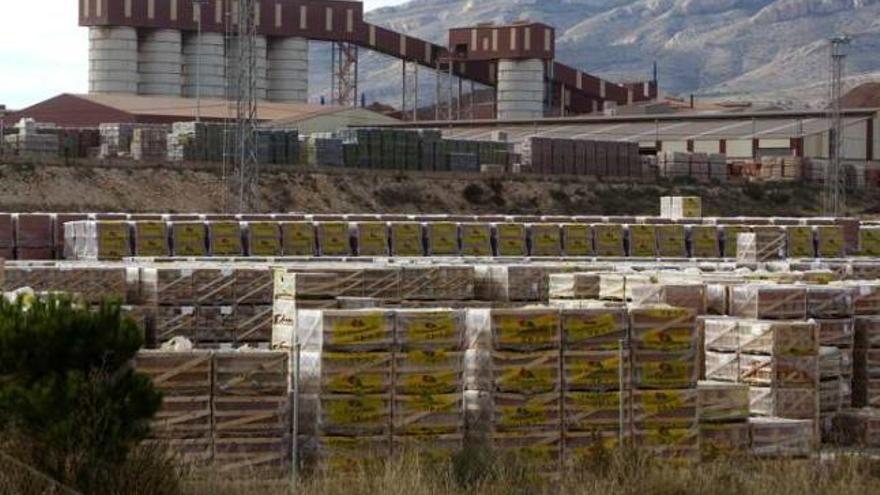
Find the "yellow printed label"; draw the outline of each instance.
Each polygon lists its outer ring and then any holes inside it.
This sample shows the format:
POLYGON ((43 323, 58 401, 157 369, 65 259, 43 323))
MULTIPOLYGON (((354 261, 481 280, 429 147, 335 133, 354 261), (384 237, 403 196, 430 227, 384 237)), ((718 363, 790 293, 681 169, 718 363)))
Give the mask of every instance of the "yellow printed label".
POLYGON ((718 238, 718 232, 715 227, 707 226, 694 226, 691 231, 693 257, 720 257, 720 252, 718 238))
POLYGON ((457 320, 451 313, 439 312, 430 314, 398 316, 398 328, 402 335, 402 339, 409 344, 424 344, 456 340, 460 337, 461 330, 457 324, 457 320))
POLYGON ((677 428, 667 428, 661 427, 643 431, 641 437, 644 445, 649 446, 676 446, 685 445, 694 439, 694 433, 691 429, 677 428))
POLYGON ((281 244, 277 238, 255 238, 251 240, 250 247, 250 254, 258 256, 274 256, 281 253, 281 244))
POLYGON ((388 382, 387 375, 383 373, 369 372, 361 372, 354 374, 345 374, 325 376, 322 385, 323 391, 328 393, 351 394, 359 394, 382 393, 386 391, 388 382))
POLYGON ((685 256, 686 252, 684 227, 680 225, 664 225, 657 227, 657 232, 659 252, 660 256, 685 256))
POLYGON ((370 223, 359 223, 357 227, 358 231, 358 250, 360 255, 387 255, 388 251, 388 240, 386 224, 378 222, 370 223))
POLYGON ((385 399, 381 397, 359 396, 349 398, 346 400, 341 400, 323 401, 322 406, 325 417, 334 424, 343 425, 362 426, 387 421, 389 416, 385 399))
POLYGON ((577 411, 582 413, 604 411, 618 411, 620 406, 620 392, 566 392, 566 407, 574 407, 577 411))
POLYGON ((310 223, 290 223, 284 225, 282 230, 283 236, 284 254, 288 256, 311 256, 315 254, 316 236, 314 226, 310 223))
POLYGON ((393 251, 394 256, 419 256, 423 255, 421 225, 417 223, 391 223, 393 251))
POLYGON ((650 415, 661 415, 679 412, 682 408, 695 407, 692 400, 688 405, 688 398, 684 392, 673 390, 668 390, 664 391, 649 392, 643 391, 637 395, 637 400, 642 411, 650 415))
POLYGON ((99 223, 99 240, 105 240, 110 241, 120 239, 128 239, 128 225, 124 222, 105 222, 107 221, 99 223))
POLYGON ((551 345, 557 342, 559 331, 559 316, 555 312, 535 315, 519 315, 515 314, 493 315, 493 328, 499 343, 511 345, 538 346, 545 345, 551 345))
POLYGON ((596 246, 596 254, 603 256, 620 256, 624 255, 623 250, 623 240, 624 234, 623 227, 619 225, 611 225, 603 224, 594 226, 594 231, 596 246))
MULTIPOLYGON (((573 313, 563 315, 563 328, 566 334, 567 341, 572 342, 580 342, 619 333, 623 330, 620 325, 617 318, 612 314, 592 314, 588 315, 573 313)), ((613 341, 610 345, 616 348, 617 343, 613 341)))
POLYGON ((224 236, 215 236, 211 238, 212 249, 212 253, 216 255, 232 255, 241 253, 241 243, 240 238, 224 236))
POLYGON ((524 367, 505 368, 497 379, 496 383, 499 389, 506 391, 515 391, 519 393, 537 393, 551 391, 556 389, 558 378, 558 372, 556 368, 552 367, 534 367, 530 368, 524 367))
POLYGON ((526 254, 525 231, 525 226, 521 224, 505 223, 497 224, 498 246, 499 256, 522 256, 526 254))
POLYGON ((497 406, 498 414, 497 422, 499 426, 506 427, 526 427, 539 426, 545 423, 555 415, 558 407, 550 406, 538 403, 513 406, 497 406))
POLYGON ((591 236, 592 232, 588 225, 576 224, 563 225, 563 248, 566 256, 588 256, 593 254, 593 248, 591 236))
POLYGON ((558 225, 533 225, 531 228, 532 256, 558 256, 561 252, 561 232, 558 225))
POLYGON ((277 239, 279 235, 278 224, 270 222, 250 222, 248 226, 252 238, 273 238, 277 239))
POLYGON ((842 256, 844 249, 843 231, 841 227, 833 226, 818 226, 819 244, 819 255, 822 257, 838 257, 842 256))
POLYGON ((318 229, 319 243, 322 254, 327 255, 334 255, 338 256, 350 254, 349 230, 347 224, 339 222, 321 223, 318 229))
POLYGON ((238 222, 212 222, 210 225, 211 234, 216 237, 223 236, 227 237, 238 236, 240 235, 240 226, 238 222))
POLYGON ((447 222, 429 223, 430 234, 429 239, 430 241, 431 253, 437 255, 454 255, 458 254, 458 231, 457 224, 447 222))
POLYGON ((140 256, 168 256, 168 251, 167 242, 162 238, 139 238, 137 242, 137 254, 140 256))
POLYGON ((491 229, 489 225, 476 225, 464 224, 461 226, 462 246, 462 254, 469 256, 492 256, 491 237, 491 229))
POLYGON ((681 197, 682 210, 683 218, 697 218, 701 217, 702 213, 701 204, 701 198, 697 197, 681 197))
POLYGON ((813 233, 811 227, 788 227, 788 239, 789 255, 793 257, 814 257, 813 246, 813 233))
POLYGON ((690 383, 693 379, 693 363, 669 360, 670 361, 640 363, 637 367, 641 372, 641 383, 645 386, 655 388, 674 388, 681 385, 690 383))
POLYGON ((634 257, 651 257, 655 256, 656 233, 653 226, 645 225, 632 225, 630 228, 630 255, 634 257))
POLYGON ((329 345, 353 345, 358 344, 381 343, 389 338, 388 322, 383 312, 361 314, 356 316, 335 317, 331 323, 331 331, 329 335, 325 334, 325 339, 329 345))
POLYGON ((139 221, 135 223, 137 235, 139 241, 146 238, 153 238, 160 237, 164 238, 166 233, 165 223, 160 221, 139 221))
POLYGON ((586 357, 579 359, 570 361, 566 363, 567 371, 567 380, 570 386, 590 388, 617 388, 620 384, 620 361, 619 357, 616 356, 603 359, 598 359, 586 357))
POLYGON ((650 329, 639 331, 638 339, 641 348, 653 350, 668 351, 683 351, 690 350, 694 345, 695 336, 694 329, 690 327, 673 327, 675 328, 655 329, 650 329))
POLYGON ((861 248, 860 253, 865 256, 880 256, 880 229, 874 228, 862 228, 860 231, 860 242, 861 248))
POLYGON ((725 241, 724 246, 724 257, 729 258, 735 258, 737 255, 737 239, 739 234, 748 232, 745 227, 737 226, 726 226, 724 229, 724 237, 725 241))
POLYGON ((205 235, 204 224, 176 224, 173 228, 173 233, 175 242, 185 242, 189 241, 194 242, 204 242, 205 235))
POLYGON ((407 400, 399 402, 400 411, 405 414, 416 413, 455 413, 459 411, 459 405, 461 400, 461 396, 457 394, 434 394, 427 393, 420 395, 407 396, 407 400))
POLYGON ((446 371, 444 372, 428 372, 412 373, 404 372, 398 377, 397 388, 400 393, 411 395, 423 395, 448 394, 453 393, 458 389, 461 382, 461 374, 456 371, 446 371))

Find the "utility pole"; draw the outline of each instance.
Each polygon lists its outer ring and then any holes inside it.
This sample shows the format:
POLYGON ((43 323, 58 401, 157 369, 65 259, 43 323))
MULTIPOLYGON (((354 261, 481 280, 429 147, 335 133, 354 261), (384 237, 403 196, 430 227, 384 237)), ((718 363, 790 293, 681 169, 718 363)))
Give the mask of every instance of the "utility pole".
POLYGON ((851 42, 851 38, 844 36, 830 38, 831 63, 830 70, 829 135, 829 159, 825 177, 824 212, 826 216, 838 216, 844 212, 846 200, 845 176, 842 170, 842 159, 844 143, 844 128, 842 114, 843 79, 845 70, 845 62, 847 54, 847 49, 851 42))

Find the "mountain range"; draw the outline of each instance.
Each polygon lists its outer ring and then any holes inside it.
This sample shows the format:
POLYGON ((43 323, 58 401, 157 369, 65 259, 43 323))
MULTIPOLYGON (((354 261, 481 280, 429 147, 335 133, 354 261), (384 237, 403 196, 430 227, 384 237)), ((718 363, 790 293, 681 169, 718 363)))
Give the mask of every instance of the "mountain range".
MULTIPOLYGON (((413 0, 399 6, 374 10, 366 14, 368 21, 446 46, 448 28, 486 22, 502 24, 525 19, 542 22, 557 27, 557 60, 613 81, 650 79, 654 62, 658 64, 659 80, 663 93, 727 99, 750 99, 792 105, 818 105, 825 99, 830 72, 829 38, 843 34, 853 38, 848 50, 847 73, 851 84, 880 77, 880 0, 413 0)), ((379 54, 362 54, 360 82, 368 100, 399 105, 401 64, 379 54)), ((429 92, 434 82, 422 81, 429 92)), ((319 78, 315 87, 326 87, 319 78)))

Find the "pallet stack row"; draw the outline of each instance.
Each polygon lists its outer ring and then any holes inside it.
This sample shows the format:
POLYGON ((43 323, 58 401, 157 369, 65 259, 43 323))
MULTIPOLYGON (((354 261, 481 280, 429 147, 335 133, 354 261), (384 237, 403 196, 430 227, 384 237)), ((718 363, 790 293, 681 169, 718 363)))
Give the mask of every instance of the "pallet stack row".
POLYGON ((520 150, 523 165, 532 173, 547 174, 588 175, 602 177, 641 177, 642 173, 638 142, 611 142, 571 139, 556 139, 537 137, 530 137, 523 142, 520 150))

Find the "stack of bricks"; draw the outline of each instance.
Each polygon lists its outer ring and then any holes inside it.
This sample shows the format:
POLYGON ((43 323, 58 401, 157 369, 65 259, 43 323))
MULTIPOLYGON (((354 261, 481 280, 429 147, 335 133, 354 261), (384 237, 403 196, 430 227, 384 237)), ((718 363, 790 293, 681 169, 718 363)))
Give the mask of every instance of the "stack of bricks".
POLYGON ((818 327, 820 350, 820 425, 824 435, 831 433, 834 415, 852 406, 852 391, 855 332, 854 308, 852 291, 846 287, 826 286, 807 286, 807 309, 808 317, 814 319, 818 327))
POLYGON ((697 385, 699 369, 698 360, 699 341, 696 329, 696 313, 691 309, 674 307, 666 305, 640 305, 629 308, 630 338, 632 353, 632 432, 635 447, 661 458, 682 461, 694 461, 699 459, 699 427, 697 413, 697 385))
POLYGON ((14 216, 16 247, 18 259, 39 260, 49 260, 54 259, 54 230, 53 215, 46 213, 19 213, 14 216))
POLYGON ((744 453, 748 450, 750 444, 749 413, 749 386, 745 384, 711 381, 702 381, 697 384, 701 459, 707 461, 744 453))

